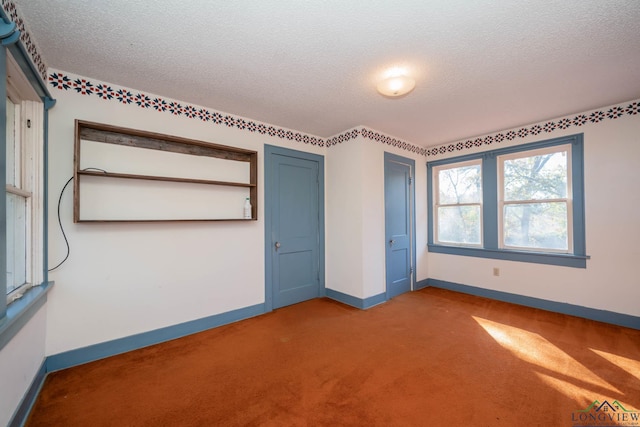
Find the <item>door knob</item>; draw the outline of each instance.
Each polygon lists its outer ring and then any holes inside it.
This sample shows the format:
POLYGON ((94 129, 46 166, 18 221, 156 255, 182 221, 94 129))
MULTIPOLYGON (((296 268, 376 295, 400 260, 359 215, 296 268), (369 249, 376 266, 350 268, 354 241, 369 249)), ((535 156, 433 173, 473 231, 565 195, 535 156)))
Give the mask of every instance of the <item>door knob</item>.
POLYGON ((390 239, 389 242, 390 246, 393 246, 395 242, 395 241, 394 239, 390 239))
POLYGON ((276 242, 275 245, 276 252, 280 247, 281 246, 280 242, 276 242))

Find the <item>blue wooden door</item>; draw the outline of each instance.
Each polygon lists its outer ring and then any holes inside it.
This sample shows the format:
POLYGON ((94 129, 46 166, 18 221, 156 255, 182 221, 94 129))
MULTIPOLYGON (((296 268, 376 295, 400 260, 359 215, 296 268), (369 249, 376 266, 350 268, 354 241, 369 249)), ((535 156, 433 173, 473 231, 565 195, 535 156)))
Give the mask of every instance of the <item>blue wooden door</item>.
POLYGON ((275 153, 269 153, 270 169, 266 191, 267 205, 270 210, 268 219, 270 231, 267 235, 267 246, 270 256, 266 261, 270 263, 272 308, 277 308, 322 296, 322 289, 320 282, 320 255, 321 251, 320 222, 320 165, 318 161, 275 153))
POLYGON ((385 253, 386 261, 386 287, 387 299, 411 290, 413 281, 413 266, 415 262, 415 252, 413 234, 414 227, 413 222, 413 204, 412 177, 415 161, 390 154, 385 152, 385 223, 386 249, 385 253))

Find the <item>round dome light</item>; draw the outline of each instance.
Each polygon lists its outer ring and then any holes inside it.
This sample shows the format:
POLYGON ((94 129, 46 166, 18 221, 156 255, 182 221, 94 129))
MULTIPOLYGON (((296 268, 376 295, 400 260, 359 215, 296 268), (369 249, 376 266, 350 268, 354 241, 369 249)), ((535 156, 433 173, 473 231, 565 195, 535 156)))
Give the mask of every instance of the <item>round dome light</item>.
POLYGON ((403 75, 398 75, 396 76, 392 76, 382 80, 378 83, 377 88, 378 92, 385 96, 392 97, 398 97, 406 94, 412 91, 415 87, 415 81, 413 78, 403 75))

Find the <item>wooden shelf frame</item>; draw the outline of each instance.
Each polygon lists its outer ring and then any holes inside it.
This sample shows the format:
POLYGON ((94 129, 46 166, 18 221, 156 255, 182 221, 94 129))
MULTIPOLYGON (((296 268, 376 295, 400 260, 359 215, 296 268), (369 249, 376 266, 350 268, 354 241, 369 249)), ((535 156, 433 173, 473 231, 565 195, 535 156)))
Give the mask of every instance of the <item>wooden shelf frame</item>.
POLYGON ((179 137, 75 119, 74 171, 74 222, 153 222, 216 221, 242 221, 257 220, 258 204, 258 186, 257 151, 250 150, 179 137), (82 176, 139 180, 146 180, 233 187, 244 187, 249 189, 249 197, 252 208, 252 219, 236 218, 184 219, 132 219, 128 220, 116 219, 80 219, 80 181, 82 176), (175 153, 197 156, 203 156, 249 163, 249 183, 239 182, 188 178, 156 175, 132 174, 101 171, 91 168, 81 169, 81 140, 175 153))

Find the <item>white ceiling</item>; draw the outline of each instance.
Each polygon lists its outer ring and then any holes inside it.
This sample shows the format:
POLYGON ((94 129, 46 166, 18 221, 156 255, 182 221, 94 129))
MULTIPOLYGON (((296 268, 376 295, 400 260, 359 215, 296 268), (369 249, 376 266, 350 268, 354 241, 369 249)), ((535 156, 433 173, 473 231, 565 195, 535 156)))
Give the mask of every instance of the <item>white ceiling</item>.
POLYGON ((152 0, 13 0, 48 65, 54 68, 327 138, 360 124, 420 146, 431 146, 640 98, 640 0, 152 0), (418 82, 415 91, 400 99, 388 99, 375 92, 375 84, 386 66, 405 65, 418 82))

